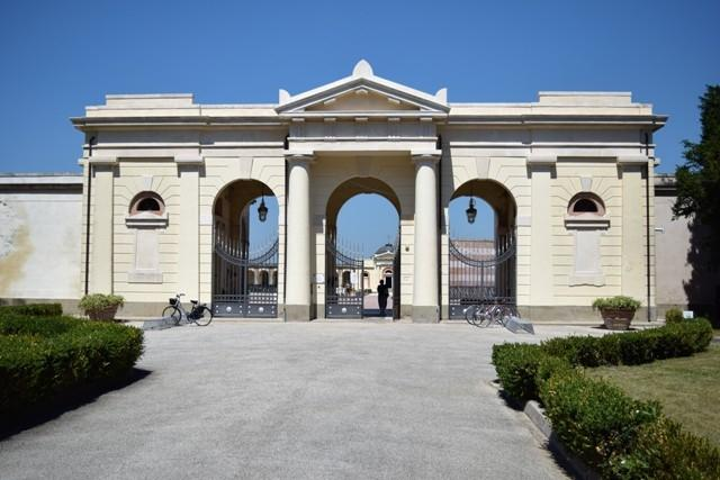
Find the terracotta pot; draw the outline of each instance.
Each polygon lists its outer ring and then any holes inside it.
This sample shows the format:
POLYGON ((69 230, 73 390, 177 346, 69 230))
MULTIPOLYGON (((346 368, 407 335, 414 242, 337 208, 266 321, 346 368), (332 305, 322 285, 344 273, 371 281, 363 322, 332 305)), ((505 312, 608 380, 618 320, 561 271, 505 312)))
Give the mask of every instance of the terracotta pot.
POLYGON ((605 309, 601 309, 601 315, 603 319, 605 327, 610 330, 628 330, 635 313, 635 309, 629 309, 607 308, 605 309))
POLYGON ((118 310, 119 306, 115 305, 116 306, 111 306, 101 310, 94 310, 86 312, 91 320, 100 321, 113 321, 118 310))

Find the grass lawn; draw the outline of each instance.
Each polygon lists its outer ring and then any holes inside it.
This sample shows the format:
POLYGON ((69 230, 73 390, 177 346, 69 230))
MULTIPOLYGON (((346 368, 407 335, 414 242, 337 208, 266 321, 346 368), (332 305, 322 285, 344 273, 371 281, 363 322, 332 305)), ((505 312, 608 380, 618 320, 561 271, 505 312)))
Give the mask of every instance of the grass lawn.
POLYGON ((630 395, 641 400, 654 399, 662 404, 664 413, 669 417, 681 423, 688 431, 707 438, 720 447, 720 409, 717 405, 717 401, 720 396, 720 346, 711 345, 708 351, 689 357, 664 360, 645 365, 635 366, 603 367, 586 371, 591 375, 606 378, 617 384, 630 395))

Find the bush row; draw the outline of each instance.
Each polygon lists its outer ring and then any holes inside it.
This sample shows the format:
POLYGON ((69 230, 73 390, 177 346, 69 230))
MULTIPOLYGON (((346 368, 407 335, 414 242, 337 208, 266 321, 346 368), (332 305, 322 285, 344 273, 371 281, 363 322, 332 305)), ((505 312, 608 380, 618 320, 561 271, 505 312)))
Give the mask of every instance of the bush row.
POLYGON ((603 478, 632 479, 720 479, 720 451, 707 440, 683 431, 679 424, 664 417, 657 402, 636 400, 629 397, 617 387, 604 380, 589 378, 579 370, 571 370, 556 371, 545 381, 540 384, 540 399, 545 406, 545 411, 559 440, 571 451, 600 473, 603 478))
POLYGON ((582 367, 595 367, 603 365, 636 365, 660 359, 688 356, 706 349, 713 337, 713 331, 709 321, 702 319, 697 319, 648 330, 606 335, 601 337, 577 336, 550 339, 538 345, 512 343, 493 345, 492 361, 505 391, 513 397, 523 401, 538 398, 538 381, 548 377, 548 370, 553 371, 559 368, 582 367))
POLYGON ((2 316, 0 320, 0 386, 0 416, 8 415, 61 393, 69 392, 78 387, 91 382, 114 379, 126 374, 133 366, 143 352, 143 334, 141 330, 120 325, 92 322, 66 317, 43 317, 33 318, 17 316, 2 316))
POLYGON ((11 316, 60 316, 63 314, 62 305, 58 303, 51 303, 47 304, 34 304, 22 305, 0 306, 0 317, 11 316))
POLYGON ((659 328, 618 334, 605 335, 601 337, 579 336, 552 339, 542 343, 543 351, 551 355, 565 358, 574 366, 593 367, 605 365, 635 365, 652 362, 654 360, 687 356, 706 349, 713 337, 713 329, 709 322, 703 319, 670 324, 659 328))
POLYGON ((607 478, 720 478, 720 451, 705 440, 682 431, 680 426, 664 417, 657 403, 634 400, 606 381, 587 378, 580 367, 625 364, 634 365, 659 359, 690 355, 706 349, 712 338, 712 328, 707 320, 697 319, 646 331, 607 335, 603 337, 573 337, 553 339, 537 345, 525 344, 506 344, 494 346, 492 360, 503 388, 511 396, 522 401, 537 399, 543 404, 556 434, 568 449, 607 478))

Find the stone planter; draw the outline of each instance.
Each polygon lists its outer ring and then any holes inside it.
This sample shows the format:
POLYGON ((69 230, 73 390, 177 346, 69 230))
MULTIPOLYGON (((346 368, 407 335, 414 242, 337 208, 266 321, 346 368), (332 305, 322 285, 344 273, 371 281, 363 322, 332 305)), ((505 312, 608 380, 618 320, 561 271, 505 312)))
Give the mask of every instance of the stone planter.
POLYGON ((90 319, 90 320, 101 321, 113 321, 117 313, 119 307, 120 306, 117 305, 113 306, 107 307, 101 310, 94 310, 86 312, 90 319))
POLYGON ((625 330, 629 329, 631 322, 634 317, 635 313, 634 309, 604 308, 606 309, 601 309, 601 315, 603 319, 605 327, 609 330, 625 330))

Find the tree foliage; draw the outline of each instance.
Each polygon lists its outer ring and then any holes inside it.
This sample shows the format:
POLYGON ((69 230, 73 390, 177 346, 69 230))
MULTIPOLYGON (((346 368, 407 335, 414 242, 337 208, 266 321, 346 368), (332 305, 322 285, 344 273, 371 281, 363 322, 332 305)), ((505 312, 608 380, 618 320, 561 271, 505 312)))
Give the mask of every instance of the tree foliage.
POLYGON ((677 198, 673 208, 674 217, 692 217, 710 229, 713 243, 720 240, 720 85, 707 85, 705 94, 700 99, 701 125, 701 136, 698 144, 685 139, 683 155, 686 161, 676 169, 677 191, 677 198))

